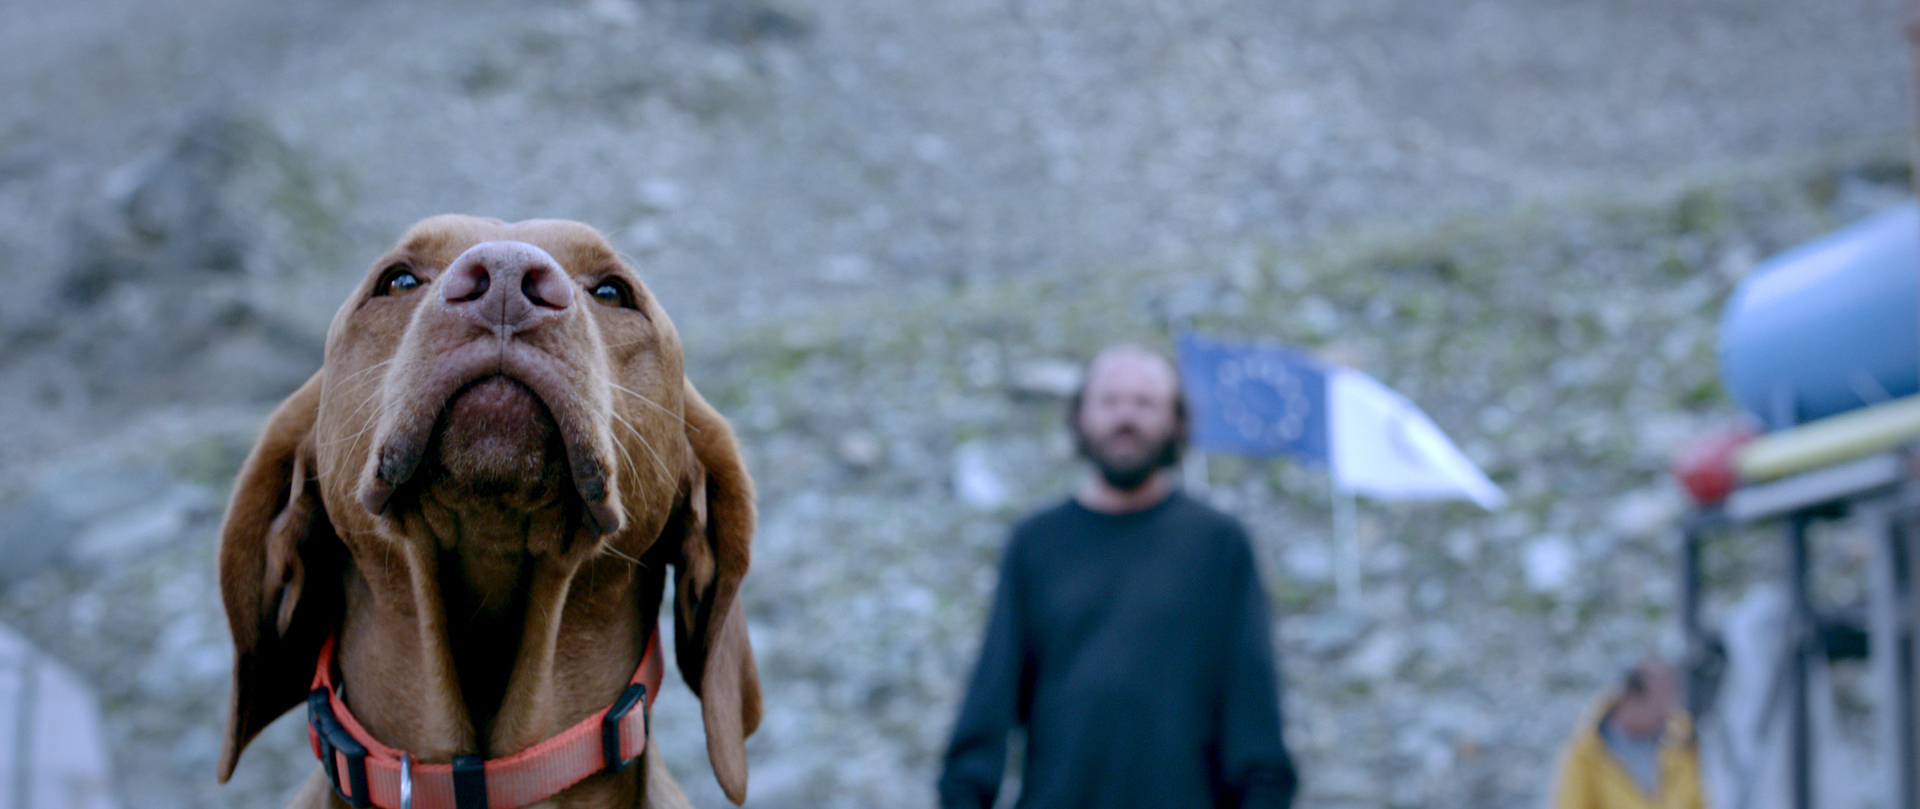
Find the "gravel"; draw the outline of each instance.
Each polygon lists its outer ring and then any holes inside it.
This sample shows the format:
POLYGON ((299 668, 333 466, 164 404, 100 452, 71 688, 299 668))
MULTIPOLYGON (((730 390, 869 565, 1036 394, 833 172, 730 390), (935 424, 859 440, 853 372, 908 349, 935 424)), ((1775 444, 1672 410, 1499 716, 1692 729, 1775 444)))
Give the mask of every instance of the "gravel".
MULTIPOLYGON (((762 524, 746 598, 770 711, 750 745, 753 807, 925 807, 1009 521, 1069 487, 1074 471, 1058 411, 1079 359, 1114 338, 1164 339, 1178 328, 1291 342, 1356 366, 1417 401, 1514 499, 1495 515, 1461 504, 1361 503, 1362 596, 1338 598, 1324 473, 1280 462, 1209 458, 1207 496, 1253 525, 1277 611, 1292 740, 1304 764, 1307 806, 1538 806, 1558 743, 1587 697, 1646 647, 1673 643, 1672 526, 1686 506, 1664 470, 1681 440, 1736 416, 1717 382, 1714 326, 1727 292, 1765 256, 1899 200, 1909 189, 1907 59, 1891 2, 1477 2, 1447 7, 1397 0, 988 1, 603 0, 380 3, 80 0, 0 9, 0 189, 0 251, 12 292, 0 304, 0 595, 0 617, 87 679, 98 694, 124 806, 273 805, 311 768, 296 718, 267 730, 225 788, 213 784, 229 651, 212 583, 213 539, 229 479, 266 410, 314 369, 327 317, 367 263, 414 218, 443 211, 578 218, 602 228, 643 271, 686 337, 692 378, 739 426, 761 494, 762 524)), ((1732 542, 1711 560, 1717 607, 1775 568, 1766 542, 1732 542)), ((696 744, 668 745, 671 766, 700 806, 723 806, 696 744)), ((663 739, 698 735, 697 704, 672 685, 657 716, 663 739)))

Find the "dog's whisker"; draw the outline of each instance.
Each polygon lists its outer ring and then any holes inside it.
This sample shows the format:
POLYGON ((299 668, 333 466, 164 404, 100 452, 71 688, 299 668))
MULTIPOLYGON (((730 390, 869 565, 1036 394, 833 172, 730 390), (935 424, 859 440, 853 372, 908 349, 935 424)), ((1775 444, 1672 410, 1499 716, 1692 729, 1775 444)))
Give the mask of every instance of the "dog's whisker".
POLYGON ((622 465, 621 470, 623 474, 635 476, 637 477, 639 470, 637 465, 628 449, 621 442, 615 441, 614 445, 619 454, 622 461, 622 465))
POLYGON ((332 446, 356 440, 377 428, 398 405, 394 403, 383 401, 381 397, 370 397, 365 400, 348 415, 349 419, 360 418, 370 406, 378 409, 373 418, 366 419, 362 427, 353 433, 341 436, 325 443, 324 446, 332 446))
POLYGON ((378 423, 381 419, 390 414, 390 409, 398 405, 393 402, 389 401, 387 396, 371 395, 366 397, 347 415, 347 419, 358 419, 370 408, 381 408, 375 415, 377 416, 368 423, 378 423))
MULTIPOLYGON (((640 468, 623 441, 615 440, 613 444, 622 462, 621 473, 633 476, 637 479, 640 468)), ((612 413, 611 415, 617 425, 626 427, 629 432, 634 432, 637 438, 638 433, 631 424, 627 422, 616 413, 612 413)))
MULTIPOLYGON (((660 473, 660 481, 670 484, 674 479, 673 469, 664 459, 644 434, 630 422, 616 413, 612 415, 616 421, 627 429, 654 460, 656 467, 660 473)), ((637 467, 633 472, 638 473, 637 467)), ((626 451, 623 445, 622 452, 626 451)), ((632 464, 631 457, 628 462, 632 464)))
POLYGON ((645 394, 635 391, 616 382, 608 381, 608 385, 615 390, 626 394, 652 407, 677 419, 681 419, 682 415, 672 411, 645 394))
MULTIPOLYGON (((615 254, 626 266, 638 274, 643 263, 626 251, 616 249, 615 254)), ((620 229, 616 234, 623 235, 641 226, 643 222, 634 222, 620 229)))
POLYGON ((606 344, 602 347, 607 350, 622 348, 632 345, 640 344, 646 342, 648 338, 641 338, 624 342, 606 344))
POLYGON ((370 421, 360 429, 352 433, 339 436, 322 443, 322 446, 330 447, 352 442, 372 431, 377 425, 377 421, 370 421))
POLYGON ((346 383, 356 381, 362 377, 384 369, 398 361, 400 358, 396 356, 373 364, 350 375, 341 379, 340 383, 346 383))
MULTIPOLYGON (((672 481, 674 476, 671 468, 658 453, 646 436, 627 420, 614 412, 612 416, 615 421, 628 429, 653 458, 661 474, 661 481, 672 481)), ((626 452, 623 446, 622 451, 626 452)))
MULTIPOLYGON (((377 427, 392 411, 398 405, 380 396, 368 396, 361 401, 346 418, 352 420, 361 418, 369 408, 379 408, 373 418, 367 419, 362 429, 327 442, 326 447, 355 440, 377 427)), ((392 357, 342 378, 339 384, 347 384, 367 375, 392 365, 398 361, 399 357, 392 357)))
POLYGON ((640 560, 619 550, 611 545, 611 543, 603 543, 602 547, 604 552, 619 559, 629 562, 638 567, 646 567, 640 560))
POLYGON ((615 390, 629 395, 641 402, 673 418, 685 428, 697 431, 697 429, 687 422, 683 414, 675 413, 646 395, 630 389, 616 383, 608 382, 609 386, 615 390))
POLYGON ((342 440, 355 439, 374 429, 384 419, 392 405, 380 401, 375 397, 370 397, 358 406, 348 415, 348 419, 358 419, 365 415, 369 408, 377 408, 373 418, 366 419, 361 428, 342 440))

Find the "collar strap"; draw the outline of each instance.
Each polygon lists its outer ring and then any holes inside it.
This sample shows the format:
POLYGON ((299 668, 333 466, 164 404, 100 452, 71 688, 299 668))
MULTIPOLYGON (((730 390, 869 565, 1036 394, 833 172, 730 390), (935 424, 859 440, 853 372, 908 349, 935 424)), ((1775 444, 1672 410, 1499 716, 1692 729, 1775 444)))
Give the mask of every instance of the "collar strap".
POLYGON ((555 736, 510 756, 490 760, 475 756, 456 756, 451 763, 423 764, 373 738, 349 711, 335 686, 332 667, 335 638, 330 635, 321 648, 309 700, 309 742, 341 798, 354 807, 376 806, 382 809, 500 809, 525 806, 545 799, 598 772, 623 770, 644 752, 649 734, 648 715, 663 678, 658 628, 649 637, 643 656, 627 688, 615 702, 555 736))

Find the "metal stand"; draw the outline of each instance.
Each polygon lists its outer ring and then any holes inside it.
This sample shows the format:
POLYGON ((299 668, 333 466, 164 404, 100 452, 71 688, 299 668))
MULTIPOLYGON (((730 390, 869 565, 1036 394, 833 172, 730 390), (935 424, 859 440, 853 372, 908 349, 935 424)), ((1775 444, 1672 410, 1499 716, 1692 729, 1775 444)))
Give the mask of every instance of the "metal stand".
POLYGON ((1878 538, 1870 574, 1867 625, 1868 657, 1875 689, 1876 721, 1884 788, 1883 807, 1920 807, 1920 653, 1920 597, 1916 597, 1915 568, 1920 562, 1920 469, 1911 450, 1899 450, 1735 491, 1723 510, 1697 513, 1684 524, 1679 559, 1682 589, 1681 618, 1688 646, 1687 706, 1697 716, 1714 709, 1710 690, 1708 635, 1702 624, 1701 544, 1707 533, 1777 519, 1782 527, 1785 556, 1783 575, 1790 600, 1790 654, 1781 663, 1779 697, 1772 710, 1786 710, 1788 755, 1787 796, 1791 809, 1811 809, 1815 804, 1814 746, 1809 705, 1809 666, 1830 653, 1812 588, 1813 559, 1809 545, 1810 528, 1816 521, 1844 516, 1857 521, 1878 538))
POLYGON ((1914 518, 1909 514, 1887 521, 1877 552, 1880 563, 1875 565, 1871 609, 1871 631, 1875 646, 1871 661, 1884 701, 1879 717, 1879 733, 1889 752, 1887 782, 1888 806, 1917 806, 1920 796, 1916 789, 1913 753, 1915 749, 1914 694, 1906 685, 1914 682, 1914 647, 1913 624, 1905 605, 1911 603, 1911 567, 1914 518))
POLYGON ((1789 723, 1788 792, 1793 809, 1810 809, 1812 805, 1811 752, 1811 727, 1808 702, 1808 666, 1813 655, 1820 653, 1814 630, 1815 622, 1810 592, 1807 530, 1810 519, 1805 512, 1796 512, 1785 519, 1786 575, 1790 599, 1790 646, 1795 652, 1786 663, 1787 700, 1789 723))

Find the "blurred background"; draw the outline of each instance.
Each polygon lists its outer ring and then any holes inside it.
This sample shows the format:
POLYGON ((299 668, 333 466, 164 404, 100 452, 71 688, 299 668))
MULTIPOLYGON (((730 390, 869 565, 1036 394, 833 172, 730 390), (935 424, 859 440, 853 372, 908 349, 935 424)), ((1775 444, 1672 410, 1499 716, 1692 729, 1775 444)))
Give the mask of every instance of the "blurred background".
MULTIPOLYGON (((1690 507, 1667 469, 1677 446, 1740 415, 1720 380, 1715 334, 1729 293, 1761 260, 1910 196, 1909 61, 1895 0, 946 0, 339 0, 72 0, 0 5, 0 590, 0 668, 16 671, 8 696, 75 681, 98 703, 60 721, 103 751, 49 804, 0 789, 12 806, 277 806, 313 765, 297 715, 263 733, 224 788, 214 778, 231 659, 211 561, 228 484, 267 411, 317 368, 326 320, 369 264, 416 218, 442 212, 579 219, 600 228, 639 268, 686 340, 689 377, 739 428, 760 493, 761 527, 745 595, 769 711, 749 749, 752 807, 925 807, 976 646, 1008 522, 1066 492, 1076 472, 1059 418, 1083 359, 1112 339, 1169 340, 1179 328, 1293 344, 1362 370, 1417 402, 1512 499, 1504 508, 1361 500, 1355 531, 1363 589, 1340 599, 1326 472, 1282 461, 1211 458, 1207 496, 1251 525, 1275 605, 1289 724, 1309 807, 1536 807, 1549 795, 1556 751, 1588 700, 1649 648, 1679 649, 1677 532, 1690 507)), ((1709 619, 1779 574, 1776 544, 1732 532, 1710 542, 1703 561, 1709 619)), ((724 806, 698 743, 666 746, 671 767, 699 806, 724 806)), ((671 682, 655 720, 663 738, 698 737, 698 705, 671 682)), ((1842 538, 1825 544, 1843 592, 1871 556, 1842 538)))

